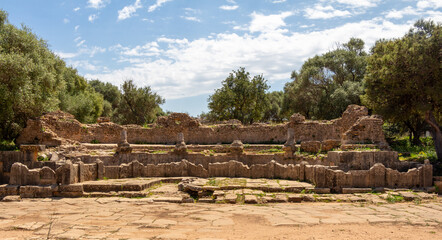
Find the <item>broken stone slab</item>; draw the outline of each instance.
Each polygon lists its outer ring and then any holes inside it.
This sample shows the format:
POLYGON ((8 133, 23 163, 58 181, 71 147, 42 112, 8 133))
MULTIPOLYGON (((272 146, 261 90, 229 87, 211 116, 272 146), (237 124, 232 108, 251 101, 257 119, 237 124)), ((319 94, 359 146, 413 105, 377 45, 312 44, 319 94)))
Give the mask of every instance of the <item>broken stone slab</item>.
POLYGON ((17 202, 21 201, 21 197, 18 195, 14 195, 12 196, 8 196, 2 197, 4 198, 0 201, 5 202, 17 202))
POLYGON ((336 199, 330 196, 318 196, 320 197, 316 197, 315 200, 318 202, 331 202, 335 200, 336 199))
POLYGON ((302 196, 302 200, 306 202, 314 202, 316 201, 315 197, 311 194, 306 194, 302 196))
POLYGON ((268 196, 262 197, 263 202, 270 203, 286 203, 288 200, 286 195, 284 194, 277 194, 274 196, 268 196))
POLYGON ((65 191, 63 192, 57 191, 53 193, 53 196, 56 197, 60 197, 73 198, 77 198, 85 196, 83 192, 65 192, 65 191))
POLYGON ((146 192, 137 192, 125 191, 121 191, 117 193, 119 194, 118 195, 122 197, 131 198, 138 198, 147 197, 148 193, 146 192))
POLYGON ((288 194, 287 199, 288 197, 288 202, 293 202, 298 203, 302 201, 303 199, 303 195, 299 194, 288 194))
POLYGON ((83 192, 83 184, 78 184, 79 183, 75 184, 65 185, 60 185, 58 189, 59 192, 83 192))
POLYGON ((302 142, 301 143, 301 150, 305 152, 316 153, 320 152, 321 150, 321 142, 319 141, 304 141, 302 142))
POLYGON ((211 198, 199 198, 198 201, 200 203, 215 203, 215 199, 211 198))
POLYGON ((364 198, 359 196, 356 196, 352 195, 354 196, 349 196, 348 199, 350 202, 365 202, 368 200, 364 198))
POLYGON ((311 190, 313 192, 319 194, 329 194, 330 192, 330 188, 315 188, 311 190))
POLYGON ((225 195, 225 192, 220 190, 217 190, 213 192, 213 196, 217 197, 217 198, 225 195))
POLYGON ((253 195, 245 195, 244 198, 244 202, 247 204, 256 204, 258 203, 258 199, 257 196, 253 195))
POLYGON ((155 198, 152 198, 153 202, 160 202, 177 203, 182 203, 183 198, 181 197, 159 197, 155 198))
POLYGON ((372 191, 372 188, 342 188, 342 193, 345 194, 362 193, 367 193, 372 191))
POLYGON ((412 201, 421 199, 419 195, 417 193, 411 192, 399 192, 399 194, 403 197, 405 201, 412 201))
POLYGON ((224 200, 226 203, 230 203, 235 204, 237 200, 238 196, 235 194, 227 194, 226 196, 225 194, 224 200))
POLYGON ((115 192, 90 192, 82 194, 87 197, 116 197, 117 195, 117 193, 115 192))

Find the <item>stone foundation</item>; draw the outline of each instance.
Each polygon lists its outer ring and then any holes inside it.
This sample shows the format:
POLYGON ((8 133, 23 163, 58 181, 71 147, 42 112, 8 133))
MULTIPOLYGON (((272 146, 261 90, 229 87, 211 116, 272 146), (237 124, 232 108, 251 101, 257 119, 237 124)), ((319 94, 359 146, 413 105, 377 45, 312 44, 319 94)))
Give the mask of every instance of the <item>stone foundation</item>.
MULTIPOLYGON (((117 166, 105 166, 99 161, 93 164, 85 164, 81 162, 77 164, 73 164, 69 161, 54 171, 46 167, 31 170, 21 163, 14 163, 11 169, 9 185, 48 185, 55 192, 57 185, 70 185, 80 182, 106 178, 111 179, 145 177, 198 177, 202 178, 215 177, 229 177, 283 179, 305 181, 312 183, 318 188, 327 188, 339 193, 344 188, 424 188, 432 186, 432 165, 427 163, 406 172, 401 172, 386 167, 381 163, 377 163, 368 170, 351 170, 346 172, 321 165, 309 165, 305 162, 298 164, 280 164, 273 161, 266 164, 256 164, 249 166, 233 160, 221 163, 210 163, 207 168, 192 163, 184 159, 179 162, 160 164, 150 164, 144 165, 137 161, 117 166)), ((34 194, 45 194, 49 191, 49 187, 41 193, 38 192, 34 194)))

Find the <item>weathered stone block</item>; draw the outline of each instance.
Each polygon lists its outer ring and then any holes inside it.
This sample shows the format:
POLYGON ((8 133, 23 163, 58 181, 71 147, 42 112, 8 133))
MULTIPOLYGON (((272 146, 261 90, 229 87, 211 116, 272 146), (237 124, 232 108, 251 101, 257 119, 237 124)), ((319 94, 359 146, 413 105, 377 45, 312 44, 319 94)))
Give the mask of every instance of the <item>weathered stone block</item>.
POLYGON ((319 141, 304 141, 302 142, 301 143, 301 150, 307 152, 313 153, 317 153, 321 151, 321 142, 319 141))
POLYGON ((331 150, 340 146, 341 142, 340 140, 332 139, 328 139, 324 141, 323 140, 321 150, 325 152, 327 152, 331 150))
POLYGON ((71 184, 75 183, 75 178, 77 174, 74 169, 74 167, 71 161, 67 160, 65 163, 61 168, 61 184, 71 184))
MULTIPOLYGON (((119 170, 120 170, 119 166, 104 166, 105 168, 104 178, 105 177, 109 179, 116 179, 120 178, 119 175, 119 170)), ((147 175, 142 175, 145 176, 147 175)))
POLYGON ((53 192, 57 191, 58 186, 56 185, 53 185, 49 186, 21 186, 19 190, 20 196, 22 198, 44 198, 51 197, 53 196, 53 192))
POLYGON ((362 193, 367 193, 372 191, 372 188, 342 188, 342 193, 345 194, 362 193))
POLYGON ((355 187, 362 188, 370 186, 369 181, 369 171, 367 170, 350 170, 349 173, 351 177, 351 186, 355 187))
POLYGON ((27 183, 27 177, 29 170, 27 166, 21 163, 17 162, 13 164, 11 168, 9 184, 14 185, 26 185, 27 183))
POLYGON ((377 163, 372 167, 370 168, 369 173, 369 185, 367 186, 374 187, 385 187, 386 185, 386 171, 385 166, 381 163, 377 163))
POLYGON ((45 185, 52 185, 56 184, 56 178, 55 171, 50 168, 45 166, 39 172, 39 174, 40 184, 45 185))
POLYGON ((319 165, 315 165, 314 168, 314 183, 317 188, 321 188, 328 187, 326 180, 326 168, 323 166, 319 165))
POLYGON ((132 161, 130 164, 132 167, 133 177, 141 177, 142 173, 142 169, 144 168, 143 163, 142 165, 139 161, 135 160, 136 161, 132 161))
POLYGON ((3 197, 11 195, 18 195, 19 193, 19 186, 17 185, 8 185, 4 184, 6 185, 0 185, 0 198, 3 197))
POLYGON ((97 166, 97 179, 103 179, 105 173, 104 172, 105 168, 104 170, 104 163, 100 160, 98 158, 96 162, 97 166))
POLYGON ((386 171, 386 186, 391 188, 395 188, 399 187, 399 178, 401 175, 397 170, 393 170, 389 168, 387 168, 386 171))
POLYGON ((118 167, 120 168, 119 173, 120 178, 128 178, 132 177, 132 170, 130 166, 128 165, 130 164, 122 164, 118 167))

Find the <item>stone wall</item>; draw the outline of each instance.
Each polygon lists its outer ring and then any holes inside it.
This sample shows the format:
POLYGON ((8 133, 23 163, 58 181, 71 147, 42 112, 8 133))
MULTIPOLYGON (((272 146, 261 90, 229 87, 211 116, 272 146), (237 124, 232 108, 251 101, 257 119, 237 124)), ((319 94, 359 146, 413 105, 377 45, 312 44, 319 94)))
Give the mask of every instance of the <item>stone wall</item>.
POLYGON ((36 119, 29 119, 26 127, 17 140, 17 144, 43 144, 49 146, 55 146, 72 143, 88 143, 92 142, 107 143, 119 143, 121 134, 124 128, 127 129, 127 139, 129 143, 164 144, 176 144, 178 133, 183 133, 187 144, 206 144, 231 143, 235 140, 240 140, 244 143, 284 143, 287 138, 287 128, 293 128, 296 142, 311 141, 341 140, 344 134, 357 122, 359 127, 355 127, 351 132, 346 134, 346 142, 357 142, 361 139, 366 142, 385 143, 384 135, 381 128, 382 120, 378 118, 374 120, 367 116, 368 112, 365 107, 350 105, 344 113, 342 118, 329 121, 306 121, 302 115, 296 114, 291 118, 290 122, 275 125, 271 124, 254 124, 245 126, 233 121, 229 124, 203 125, 197 120, 185 114, 174 113, 166 117, 162 117, 154 124, 148 128, 135 125, 122 126, 109 122, 103 122, 96 124, 81 124, 72 115, 58 111, 47 114, 36 119), (365 119, 360 121, 361 117, 365 119))
POLYGON ((52 185, 57 184, 68 185, 80 182, 106 178, 112 179, 142 177, 184 177, 189 176, 206 178, 213 177, 271 178, 287 179, 311 182, 318 188, 328 188, 335 192, 341 192, 343 188, 378 188, 382 187, 395 188, 424 188, 432 186, 432 165, 427 162, 406 172, 401 172, 387 168, 382 163, 376 163, 368 170, 351 170, 346 172, 321 165, 309 165, 305 162, 298 164, 279 164, 274 161, 264 164, 256 164, 248 166, 234 160, 220 163, 210 163, 207 168, 200 164, 196 165, 184 159, 178 162, 159 164, 149 164, 145 165, 137 161, 133 161, 127 164, 122 164, 118 166, 105 166, 100 160, 93 164, 86 164, 82 163, 74 164, 68 161, 54 171, 48 167, 31 169, 20 163, 14 163, 11 169, 10 185, 52 185))

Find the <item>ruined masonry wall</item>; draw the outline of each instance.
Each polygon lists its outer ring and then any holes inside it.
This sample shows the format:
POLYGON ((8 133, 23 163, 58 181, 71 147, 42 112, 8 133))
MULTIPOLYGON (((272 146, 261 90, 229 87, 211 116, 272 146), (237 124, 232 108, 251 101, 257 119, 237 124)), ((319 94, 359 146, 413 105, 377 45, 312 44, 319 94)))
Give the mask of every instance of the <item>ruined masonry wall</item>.
POLYGON ((290 122, 276 125, 268 124, 255 124, 244 126, 240 124, 233 124, 203 125, 197 120, 190 117, 186 114, 176 113, 158 119, 157 123, 146 129, 137 125, 130 125, 122 126, 109 122, 105 122, 97 124, 82 124, 75 119, 73 115, 59 111, 46 114, 40 118, 28 120, 27 125, 17 140, 17 144, 43 144, 49 146, 56 146, 73 142, 88 143, 94 142, 105 143, 118 143, 124 126, 127 130, 128 143, 163 144, 175 144, 178 133, 183 133, 185 142, 189 144, 206 144, 231 143, 235 140, 240 140, 244 143, 284 143, 287 138, 287 131, 289 127, 294 129, 295 138, 297 142, 310 141, 323 141, 331 139, 340 141, 343 135, 346 134, 348 143, 369 142, 386 142, 381 128, 382 120, 368 115, 367 108, 355 105, 350 105, 341 118, 329 121, 305 121, 305 118, 298 114, 291 118, 290 122), (364 120, 352 132, 346 133, 362 116, 364 120))
POLYGON ((320 165, 309 165, 305 163, 284 165, 272 161, 266 164, 255 164, 250 167, 234 160, 227 162, 209 164, 207 169, 200 165, 196 165, 186 160, 178 162, 154 165, 150 164, 144 165, 137 161, 117 166, 104 166, 101 161, 91 164, 73 164, 69 161, 64 165, 54 170, 47 167, 29 170, 26 166, 20 163, 15 163, 12 167, 11 172, 10 185, 45 185, 58 184, 67 185, 85 181, 107 178, 111 179, 141 177, 182 177, 189 176, 206 178, 211 177, 277 178, 305 181, 315 184, 316 188, 329 188, 335 192, 341 192, 342 188, 374 188, 378 187, 401 188, 420 188, 432 186, 432 164, 424 164, 416 168, 411 169, 406 172, 400 172, 385 167, 382 163, 377 163, 368 170, 353 170, 346 172, 339 170, 334 170, 328 167, 320 165))

